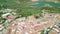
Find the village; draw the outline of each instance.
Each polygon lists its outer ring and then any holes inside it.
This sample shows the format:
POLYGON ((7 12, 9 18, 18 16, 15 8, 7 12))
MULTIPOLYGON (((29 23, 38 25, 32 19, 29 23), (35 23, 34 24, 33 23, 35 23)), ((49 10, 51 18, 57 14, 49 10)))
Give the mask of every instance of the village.
MULTIPOLYGON (((42 30, 43 30, 43 34, 60 34, 60 14, 50 13, 44 11, 46 10, 42 10, 42 15, 41 13, 42 17, 37 18, 36 19, 34 15, 29 16, 26 18, 27 17, 22 17, 15 20, 10 23, 9 24, 7 23, 5 24, 8 24, 7 26, 3 31, 2 30, 3 34, 42 34, 41 31, 42 30)), ((16 17, 17 16, 12 16, 14 15, 8 17, 8 21, 9 21, 16 17)), ((3 27, 1 28, 0 29, 0 30, 4 28, 3 27)))
POLYGON ((0 34, 60 34, 60 0, 0 0, 0 34))

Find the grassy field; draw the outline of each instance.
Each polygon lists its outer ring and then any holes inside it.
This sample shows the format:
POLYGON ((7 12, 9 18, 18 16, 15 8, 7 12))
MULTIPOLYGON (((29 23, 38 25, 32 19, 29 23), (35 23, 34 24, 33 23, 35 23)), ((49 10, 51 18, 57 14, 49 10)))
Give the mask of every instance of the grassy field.
POLYGON ((23 16, 27 16, 37 14, 41 14, 43 9, 47 10, 47 12, 54 13, 60 13, 60 8, 56 7, 41 7, 39 8, 23 8, 19 11, 17 13, 23 16))
POLYGON ((18 9, 16 13, 18 14, 16 15, 22 15, 23 17, 32 15, 37 14, 41 14, 42 13, 41 10, 46 9, 44 10, 48 10, 48 12, 60 13, 60 8, 54 7, 25 7, 30 4, 27 3, 27 1, 30 2, 27 0, 0 0, 0 10, 3 9, 8 9, 6 8, 11 9, 18 9))

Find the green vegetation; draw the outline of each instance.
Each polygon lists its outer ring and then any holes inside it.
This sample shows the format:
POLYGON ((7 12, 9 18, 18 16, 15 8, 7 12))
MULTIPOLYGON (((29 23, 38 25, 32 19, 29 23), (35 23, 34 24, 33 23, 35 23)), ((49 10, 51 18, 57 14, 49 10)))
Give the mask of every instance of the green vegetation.
POLYGON ((60 13, 60 8, 56 7, 45 7, 41 8, 47 10, 47 12, 54 13, 60 13))
POLYGON ((30 1, 28 0, 0 0, 0 9, 4 9, 8 8, 15 9, 19 8, 20 10, 21 7, 25 7, 27 5, 27 1, 30 1))
MULTIPOLYGON (((0 10, 4 9, 8 9, 6 8, 11 9, 17 9, 16 14, 17 12, 17 16, 26 17, 32 15, 40 14, 39 15, 43 12, 41 10, 45 9, 46 11, 47 9, 47 12, 60 13, 60 8, 58 7, 28 7, 29 3, 27 3, 31 1, 28 0, 0 0, 0 10)), ((1 18, 1 16, 3 13, 4 12, 0 12, 0 16, 1 18)), ((37 18, 40 16, 35 16, 37 18)), ((2 19, 0 18, 0 22, 2 19)))
POLYGON ((36 14, 41 14, 41 10, 37 9, 34 9, 30 8, 32 9, 28 8, 29 9, 25 8, 27 9, 23 9, 20 11, 16 12, 17 14, 22 16, 23 17, 24 17, 36 14))
POLYGON ((18 10, 17 14, 24 16, 23 17, 32 15, 36 14, 34 15, 39 14, 41 14, 43 9, 47 10, 46 11, 46 12, 55 13, 60 13, 60 8, 58 7, 34 7, 36 8, 32 7, 34 8, 28 7, 24 7, 26 8, 23 8, 19 10, 18 10))
POLYGON ((45 30, 41 30, 41 32, 40 30, 41 34, 45 34, 44 33, 45 30))
POLYGON ((0 9, 6 9, 6 8, 10 8, 10 9, 20 9, 16 11, 19 11, 18 15, 20 13, 22 16, 24 15, 25 16, 26 15, 27 16, 27 14, 30 15, 33 13, 33 14, 41 13, 41 9, 46 9, 46 10, 49 10, 49 12, 56 12, 56 13, 60 13, 60 8, 57 8, 57 7, 36 7, 36 9, 34 7, 32 8, 31 7, 28 7, 29 3, 26 2, 31 2, 29 0, 0 0, 0 9), (21 10, 20 12, 19 10, 21 10), (37 9, 37 8, 39 8, 37 9), (28 7, 28 8, 27 8, 28 7))
POLYGON ((0 12, 0 18, 1 16, 3 13, 4 12, 0 12))
MULTIPOLYGON (((0 0, 0 10, 5 9, 16 9, 17 11, 16 12, 17 14, 16 15, 17 17, 11 21, 11 22, 18 18, 22 17, 26 17, 31 15, 35 15, 36 19, 37 18, 41 17, 36 14, 42 15, 41 14, 43 9, 47 10, 47 12, 53 13, 51 12, 56 13, 60 13, 60 8, 58 7, 38 7, 40 6, 36 7, 28 7, 29 3, 27 3, 31 1, 27 0, 0 0)), ((2 14, 5 14, 2 12, 0 12, 0 24, 4 23, 6 20, 6 19, 1 17, 2 14), (1 23, 1 21, 2 21, 2 22, 1 23)), ((41 30, 41 32, 40 30, 41 34, 45 34, 44 33, 45 30, 41 30)), ((7 23, 3 24, 4 28, 5 28, 7 24, 5 24, 7 23)), ((51 28, 47 28, 50 29, 51 31, 51 28)), ((9 16, 9 15, 8 14, 8 16, 9 16)))
POLYGON ((6 20, 5 18, 1 18, 0 16, 0 24, 4 23, 6 20))

